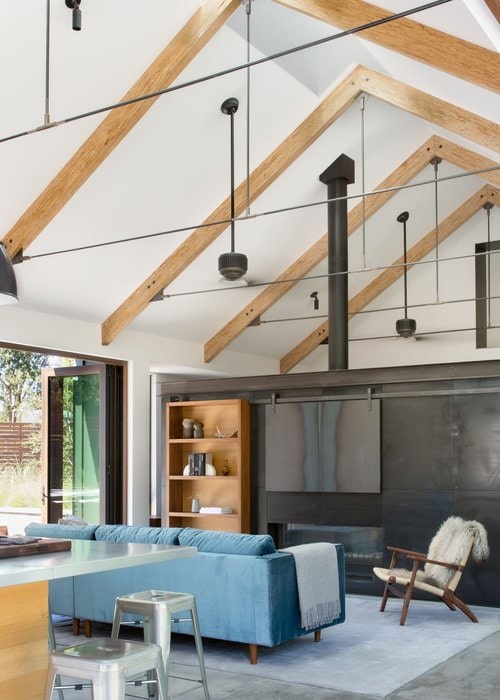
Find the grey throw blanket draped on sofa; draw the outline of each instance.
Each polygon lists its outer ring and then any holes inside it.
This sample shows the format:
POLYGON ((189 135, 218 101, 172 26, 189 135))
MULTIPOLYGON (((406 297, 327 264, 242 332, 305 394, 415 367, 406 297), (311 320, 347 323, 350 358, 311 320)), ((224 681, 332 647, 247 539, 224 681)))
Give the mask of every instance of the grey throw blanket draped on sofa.
POLYGON ((305 629, 313 629, 332 622, 341 615, 337 555, 335 544, 319 542, 294 546, 279 550, 293 555, 295 560, 298 592, 301 617, 301 626, 305 629))

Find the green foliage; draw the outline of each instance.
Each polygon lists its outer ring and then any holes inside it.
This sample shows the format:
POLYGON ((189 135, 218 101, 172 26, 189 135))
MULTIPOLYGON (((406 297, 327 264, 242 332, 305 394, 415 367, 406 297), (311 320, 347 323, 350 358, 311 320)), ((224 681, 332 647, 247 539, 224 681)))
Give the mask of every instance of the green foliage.
POLYGON ((18 422, 23 412, 39 410, 41 405, 41 370, 49 364, 47 355, 4 348, 0 348, 0 420, 6 422, 18 422))

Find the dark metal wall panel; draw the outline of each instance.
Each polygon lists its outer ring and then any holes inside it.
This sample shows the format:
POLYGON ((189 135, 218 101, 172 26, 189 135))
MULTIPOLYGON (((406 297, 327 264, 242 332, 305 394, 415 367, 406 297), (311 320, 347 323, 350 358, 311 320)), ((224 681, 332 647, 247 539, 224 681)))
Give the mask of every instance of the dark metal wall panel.
MULTIPOLYGON (((383 498, 384 547, 389 545, 426 553, 431 539, 443 521, 453 513, 454 501, 454 494, 452 490, 394 490, 384 491, 383 498)), ((391 557, 386 554, 387 560, 391 557)))
POLYGON ((452 398, 448 396, 432 397, 391 398, 383 401, 382 418, 382 462, 383 466, 382 481, 383 489, 448 489, 453 488, 452 398))
POLYGON ((455 451, 456 483, 459 489, 469 490, 474 489, 479 490, 500 489, 500 394, 469 395, 455 397, 455 409, 454 424, 456 437, 454 441, 455 451))

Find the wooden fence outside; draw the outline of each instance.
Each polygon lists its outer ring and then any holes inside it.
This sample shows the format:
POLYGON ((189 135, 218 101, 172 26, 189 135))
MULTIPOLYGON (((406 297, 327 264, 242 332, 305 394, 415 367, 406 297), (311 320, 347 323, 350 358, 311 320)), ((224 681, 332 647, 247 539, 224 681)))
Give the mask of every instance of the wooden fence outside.
POLYGON ((26 460, 31 460, 38 457, 34 455, 29 443, 30 436, 40 432, 41 428, 41 424, 31 423, 16 423, 0 422, 0 466, 9 464, 16 465, 26 460))

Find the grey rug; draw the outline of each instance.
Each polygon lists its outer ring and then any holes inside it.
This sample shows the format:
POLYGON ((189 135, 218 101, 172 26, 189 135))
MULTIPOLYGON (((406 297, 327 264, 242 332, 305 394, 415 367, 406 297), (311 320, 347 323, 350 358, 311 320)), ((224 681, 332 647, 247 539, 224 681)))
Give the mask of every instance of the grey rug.
MULTIPOLYGON (((204 639, 205 662, 208 669, 244 674, 341 691, 384 697, 462 651, 500 630, 500 610, 496 608, 473 607, 480 624, 474 624, 459 611, 453 612, 439 602, 412 601, 405 627, 400 627, 399 622, 402 600, 389 600, 385 613, 379 613, 379 598, 348 595, 346 622, 323 631, 321 642, 315 645, 311 635, 271 648, 260 647, 258 665, 250 666, 246 645, 204 639)), ((196 663, 192 638, 176 634, 172 649, 171 663, 189 667, 196 663)))

